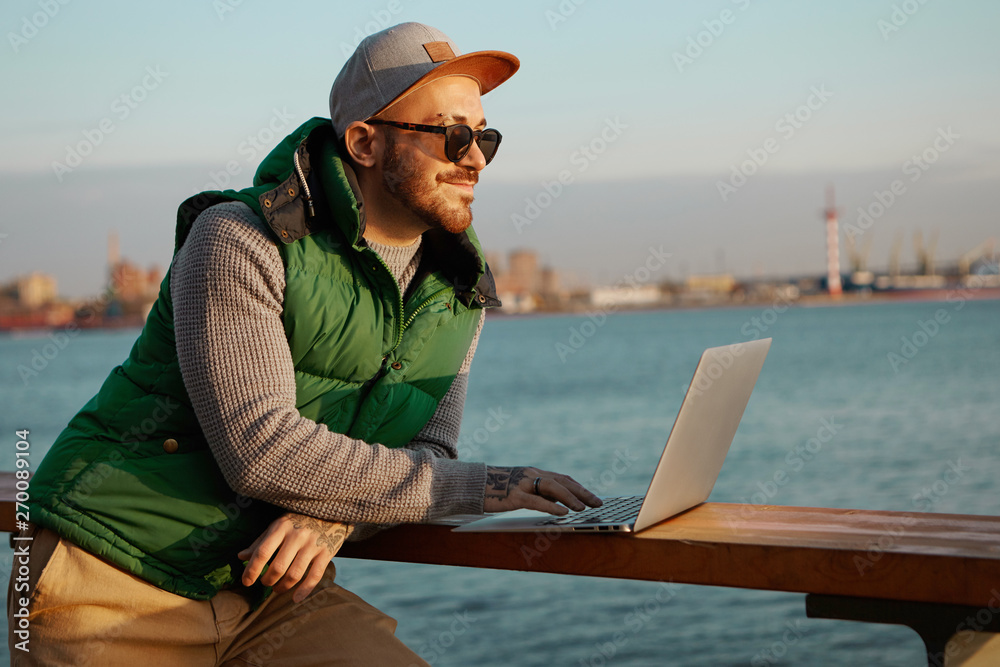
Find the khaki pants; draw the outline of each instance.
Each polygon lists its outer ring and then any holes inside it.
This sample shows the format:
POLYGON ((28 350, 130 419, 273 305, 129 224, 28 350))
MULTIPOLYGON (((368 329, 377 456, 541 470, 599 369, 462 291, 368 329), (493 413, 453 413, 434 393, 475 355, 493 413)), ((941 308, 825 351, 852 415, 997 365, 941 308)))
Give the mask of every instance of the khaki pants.
POLYGON ((20 564, 16 553, 8 593, 9 642, 12 666, 73 666, 84 665, 143 667, 255 666, 274 665, 289 667, 328 665, 427 665, 394 636, 396 621, 334 583, 333 565, 311 595, 298 605, 291 600, 293 591, 271 596, 254 612, 244 597, 235 591, 222 591, 209 601, 194 600, 166 592, 96 557, 47 529, 32 527, 30 547, 27 592, 13 591, 20 564), (22 596, 29 596, 27 625, 30 635, 29 652, 18 649, 16 612, 22 596))

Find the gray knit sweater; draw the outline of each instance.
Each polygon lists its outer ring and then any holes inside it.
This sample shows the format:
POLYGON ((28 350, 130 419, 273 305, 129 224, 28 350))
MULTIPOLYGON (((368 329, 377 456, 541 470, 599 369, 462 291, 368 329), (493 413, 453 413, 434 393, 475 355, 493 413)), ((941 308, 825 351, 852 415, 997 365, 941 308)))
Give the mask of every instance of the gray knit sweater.
MULTIPOLYGON (((244 203, 225 203, 210 208, 199 216, 172 264, 170 283, 178 358, 184 382, 207 441, 228 483, 238 492, 296 512, 334 521, 381 524, 425 521, 455 513, 482 513, 486 478, 485 464, 457 461, 457 442, 470 366, 479 335, 478 331, 462 368, 428 425, 404 448, 391 449, 331 432, 326 426, 300 416, 295 406, 296 391, 293 364, 283 325, 284 266, 276 246, 259 217, 244 203)), ((419 241, 408 249, 370 244, 382 256, 404 290, 414 276, 421 252, 419 241)))

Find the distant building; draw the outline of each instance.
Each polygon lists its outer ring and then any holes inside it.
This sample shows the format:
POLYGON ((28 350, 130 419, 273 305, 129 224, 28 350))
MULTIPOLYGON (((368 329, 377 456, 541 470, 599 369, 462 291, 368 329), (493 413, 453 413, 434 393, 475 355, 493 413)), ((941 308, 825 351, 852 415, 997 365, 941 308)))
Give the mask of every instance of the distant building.
POLYGON ((540 269, 537 252, 525 249, 519 249, 510 252, 505 266, 501 264, 499 256, 493 253, 487 254, 487 262, 491 265, 496 282, 498 295, 503 303, 503 309, 508 312, 529 312, 535 310, 542 301, 543 285, 557 283, 557 278, 551 275, 553 271, 540 269))
POLYGON ((557 270, 550 268, 545 268, 541 270, 540 283, 540 293, 547 296, 555 296, 559 295, 564 291, 561 286, 560 274, 557 270))
POLYGON ((507 290, 518 293, 534 294, 539 291, 541 280, 537 253, 530 250, 515 250, 509 254, 509 269, 505 276, 507 290))
POLYGON ((677 302, 682 305, 689 306, 709 305, 727 303, 740 298, 738 281, 730 274, 706 274, 688 276, 684 283, 684 288, 677 296, 677 302))
POLYGON ((693 291, 708 292, 718 294, 729 294, 736 288, 737 283, 734 277, 730 274, 711 274, 707 275, 693 275, 688 277, 685 282, 686 290, 693 291))
POLYGON ((162 270, 155 266, 147 270, 140 267, 127 260, 121 260, 115 265, 111 267, 111 276, 112 286, 116 297, 123 302, 148 301, 155 300, 160 282, 163 276, 162 270))
POLYGON ((57 282, 54 276, 38 272, 34 272, 17 278, 9 285, 8 294, 21 308, 34 309, 53 303, 57 297, 57 282))
POLYGON ((489 266, 495 278, 504 271, 504 265, 502 257, 500 253, 493 251, 487 251, 485 254, 485 261, 489 266))
POLYGON ((164 276, 163 270, 157 265, 144 269, 126 259, 120 257, 117 233, 113 231, 109 234, 108 249, 108 268, 111 287, 114 297, 113 303, 109 307, 108 315, 145 318, 157 297, 160 284, 164 276))
POLYGON ((590 301, 593 306, 604 308, 627 306, 638 306, 655 304, 661 300, 662 293, 659 287, 654 285, 640 285, 636 286, 600 287, 592 290, 590 294, 590 301))
POLYGON ((73 308, 57 300, 57 281, 52 275, 36 272, 26 275, 18 277, 0 287, 0 330, 43 328, 62 326, 73 318, 73 308))

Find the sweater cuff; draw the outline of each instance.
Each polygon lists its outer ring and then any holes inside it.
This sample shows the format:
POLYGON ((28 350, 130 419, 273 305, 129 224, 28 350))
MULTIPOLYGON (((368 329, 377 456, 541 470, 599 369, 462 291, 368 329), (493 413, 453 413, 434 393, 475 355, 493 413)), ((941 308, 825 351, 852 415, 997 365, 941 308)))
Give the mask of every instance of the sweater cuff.
POLYGON ((432 491, 433 499, 432 504, 428 511, 427 520, 431 521, 455 514, 482 514, 484 510, 486 475, 486 464, 479 462, 470 462, 434 457, 433 462, 432 491))

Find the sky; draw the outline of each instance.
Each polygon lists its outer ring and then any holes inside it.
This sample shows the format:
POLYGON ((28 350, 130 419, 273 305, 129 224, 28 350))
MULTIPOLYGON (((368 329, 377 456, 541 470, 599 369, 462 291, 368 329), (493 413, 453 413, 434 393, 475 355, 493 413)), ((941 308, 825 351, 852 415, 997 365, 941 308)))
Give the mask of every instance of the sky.
POLYGON ((844 232, 870 248, 870 267, 884 269, 897 234, 904 234, 903 265, 914 265, 912 235, 936 236, 938 262, 947 263, 1000 231, 991 191, 1000 183, 1000 40, 1000 4, 985 1, 902 0, 641 2, 586 0, 513 1, 491 4, 401 0, 265 3, 258 0, 179 0, 171 3, 53 0, 8 0, 0 6, 0 82, 5 92, 0 111, 0 192, 6 205, 0 223, 0 283, 33 270, 54 274, 64 297, 98 294, 106 282, 106 237, 116 229, 123 255, 144 266, 169 264, 177 204, 199 190, 249 186, 256 164, 279 139, 313 116, 328 116, 329 87, 348 55, 363 36, 399 22, 418 21, 443 29, 463 51, 499 49, 518 55, 522 69, 483 101, 489 124, 503 132, 503 145, 478 184, 473 224, 488 250, 533 248, 545 263, 595 283, 612 283, 634 273, 652 256, 670 255, 652 279, 680 279, 692 273, 730 272, 740 277, 822 274, 825 266, 824 193, 833 184, 844 232))

